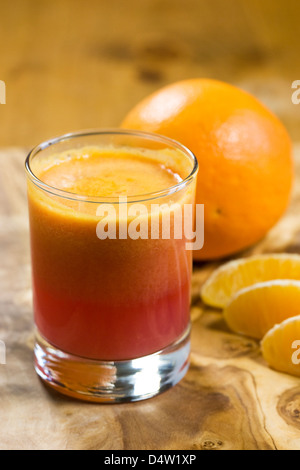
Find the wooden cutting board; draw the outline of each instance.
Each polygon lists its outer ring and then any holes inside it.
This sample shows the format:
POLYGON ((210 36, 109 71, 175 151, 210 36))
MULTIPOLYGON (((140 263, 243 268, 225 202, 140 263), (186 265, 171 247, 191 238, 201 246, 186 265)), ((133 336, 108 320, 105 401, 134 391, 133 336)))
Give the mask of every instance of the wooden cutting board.
MULTIPOLYGON (((24 149, 7 148, 0 151, 0 340, 5 341, 7 350, 7 365, 0 365, 0 449, 152 449, 192 449, 300 449, 300 379, 276 372, 268 368, 261 357, 258 342, 232 334, 227 328, 219 312, 204 308, 200 301, 199 292, 202 283, 219 263, 197 264, 194 269, 192 319, 193 317, 191 367, 182 382, 170 390, 150 400, 133 404, 111 405, 88 404, 63 397, 45 387, 35 374, 33 367, 33 328, 30 277, 30 266, 24 160, 26 153, 24 149)), ((295 146, 297 177, 292 203, 287 213, 265 239, 242 255, 266 252, 300 252, 300 216, 298 208, 300 201, 300 147, 295 146)))

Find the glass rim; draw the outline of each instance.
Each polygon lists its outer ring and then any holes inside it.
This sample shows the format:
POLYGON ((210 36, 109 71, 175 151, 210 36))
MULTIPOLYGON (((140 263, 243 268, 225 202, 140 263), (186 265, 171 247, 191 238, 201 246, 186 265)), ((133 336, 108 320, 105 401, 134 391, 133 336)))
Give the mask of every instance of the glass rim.
POLYGON ((126 196, 120 196, 127 200, 123 202, 143 202, 169 195, 179 191, 192 181, 196 174, 199 167, 197 158, 191 150, 184 145, 177 141, 168 137, 158 134, 136 130, 132 130, 119 128, 105 128, 101 129, 89 129, 72 132, 56 137, 49 139, 34 147, 28 154, 25 161, 25 167, 27 175, 32 182, 41 189, 53 195, 61 197, 66 199, 84 202, 95 203, 105 203, 116 204, 123 203, 114 196, 107 197, 103 196, 90 196, 74 193, 60 189, 45 183, 36 176, 32 170, 30 164, 31 158, 47 148, 53 145, 78 137, 84 137, 96 135, 120 135, 138 137, 166 144, 170 147, 178 149, 191 159, 194 164, 192 169, 188 176, 181 181, 165 189, 148 193, 126 196))

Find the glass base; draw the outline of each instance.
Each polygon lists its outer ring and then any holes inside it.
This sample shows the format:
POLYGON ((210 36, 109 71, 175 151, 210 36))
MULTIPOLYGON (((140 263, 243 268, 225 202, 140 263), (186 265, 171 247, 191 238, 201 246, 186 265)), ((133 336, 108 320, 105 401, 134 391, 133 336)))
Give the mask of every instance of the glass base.
POLYGON ((164 391, 178 383, 184 376, 189 366, 190 344, 190 326, 180 339, 163 350, 153 354, 136 359, 121 361, 97 361, 71 355, 56 348, 44 340, 38 332, 36 336, 35 352, 35 369, 37 373, 49 386, 66 395, 83 400, 93 402, 131 402, 150 398, 164 391))

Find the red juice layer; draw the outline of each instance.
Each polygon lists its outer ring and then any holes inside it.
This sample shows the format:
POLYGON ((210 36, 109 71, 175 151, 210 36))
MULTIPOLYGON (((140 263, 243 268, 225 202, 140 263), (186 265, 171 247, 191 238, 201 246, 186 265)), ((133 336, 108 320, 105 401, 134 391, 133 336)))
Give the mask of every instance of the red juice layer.
POLYGON ((39 330, 45 338, 55 346, 75 355, 102 360, 124 360, 144 356, 160 350, 174 342, 186 329, 189 323, 189 285, 182 286, 180 291, 165 293, 161 298, 146 302, 141 299, 136 299, 132 302, 125 301, 120 305, 120 301, 115 303, 102 301, 63 297, 44 292, 36 282, 34 299, 36 323, 39 330))

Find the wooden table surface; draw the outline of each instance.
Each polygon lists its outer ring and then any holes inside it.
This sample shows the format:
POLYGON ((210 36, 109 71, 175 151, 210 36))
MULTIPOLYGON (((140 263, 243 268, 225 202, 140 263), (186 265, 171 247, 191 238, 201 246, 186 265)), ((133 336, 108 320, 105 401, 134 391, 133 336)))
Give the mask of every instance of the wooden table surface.
POLYGON ((0 77, 7 85, 7 104, 0 106, 0 336, 7 346, 7 364, 0 367, 0 449, 300 449, 300 379, 272 371, 263 363, 257 342, 229 333, 219 312, 203 308, 199 296, 200 285, 219 263, 195 265, 193 279, 193 318, 191 367, 183 381, 172 389, 149 401, 123 405, 97 405, 78 402, 49 391, 38 379, 33 369, 33 330, 25 179, 23 163, 27 148, 55 135, 83 128, 117 126, 127 111, 140 99, 152 91, 168 83, 185 78, 204 76, 228 81, 254 93, 282 119, 293 138, 298 169, 293 201, 287 214, 262 242, 244 254, 267 252, 300 252, 300 218, 298 212, 300 196, 300 150, 299 141, 300 107, 291 103, 291 82, 299 78, 297 42, 300 4, 297 0, 210 0, 144 0, 110 1, 57 0, 42 2, 35 0, 2 0, 0 22, 0 77))
MULTIPOLYGON (((61 396, 45 387, 35 374, 33 367, 33 328, 26 198, 26 187, 23 164, 26 152, 20 148, 0 150, 0 319, 0 339, 5 342, 7 349, 7 365, 0 365, 0 449, 224 449, 300 449, 300 379, 270 370, 261 357, 258 342, 231 333, 227 328, 219 311, 205 309, 201 302, 199 294, 202 283, 218 264, 212 263, 195 266, 193 275, 192 338, 191 366, 185 378, 174 388, 150 400, 133 404, 111 405, 87 404, 61 396)), ((291 207, 286 215, 265 239, 244 254, 287 251, 300 252, 300 221, 298 208, 300 201, 300 146, 295 148, 298 178, 291 207)))

